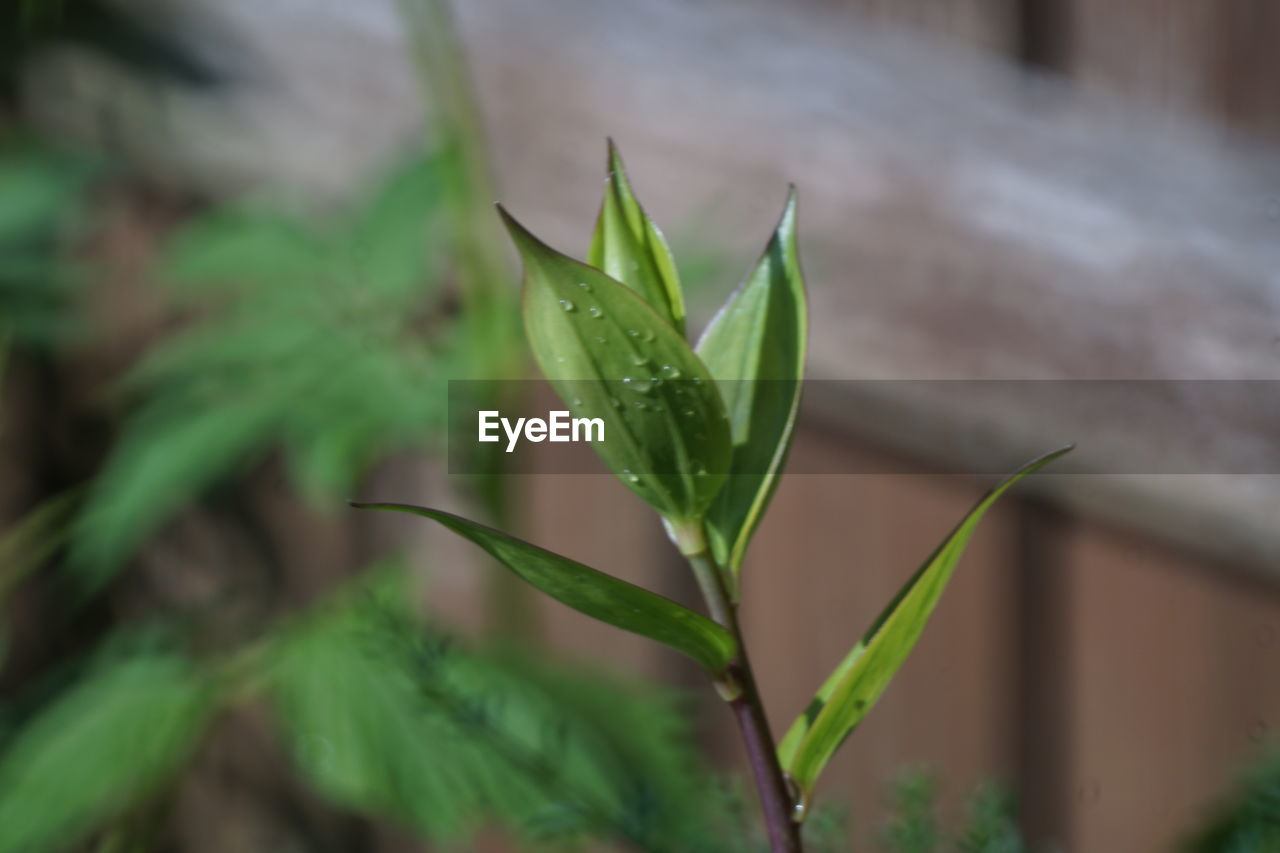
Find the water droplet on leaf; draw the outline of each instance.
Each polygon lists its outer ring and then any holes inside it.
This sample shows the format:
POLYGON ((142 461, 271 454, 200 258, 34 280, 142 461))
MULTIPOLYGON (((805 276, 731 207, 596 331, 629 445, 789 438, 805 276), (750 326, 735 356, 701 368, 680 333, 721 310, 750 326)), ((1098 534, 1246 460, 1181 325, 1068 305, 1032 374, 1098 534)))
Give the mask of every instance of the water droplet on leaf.
POLYGON ((622 381, 625 388, 638 393, 647 394, 651 393, 653 389, 651 381, 640 378, 630 377, 625 377, 622 381))

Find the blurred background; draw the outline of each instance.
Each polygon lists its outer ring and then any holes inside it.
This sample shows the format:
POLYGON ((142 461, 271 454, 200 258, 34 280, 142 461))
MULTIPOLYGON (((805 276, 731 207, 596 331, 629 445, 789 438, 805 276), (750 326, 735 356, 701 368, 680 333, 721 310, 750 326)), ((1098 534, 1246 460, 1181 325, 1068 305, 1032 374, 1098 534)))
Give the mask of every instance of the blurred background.
POLYGON ((603 181, 606 136, 618 140, 638 195, 673 243, 698 327, 755 260, 791 182, 799 187, 801 251, 812 297, 811 378, 808 395, 787 476, 746 560, 743 616, 774 729, 785 727, 878 611, 988 484, 976 459, 1018 462, 1071 440, 1081 447, 1059 475, 1038 477, 986 521, 914 655, 825 776, 814 850, 1280 851, 1280 766, 1270 757, 1280 719, 1280 491, 1273 425, 1280 358, 1280 7, 1251 0, 1010 0, 749 2, 438 0, 10 0, 0 27, 0 850, 384 851, 553 849, 760 850, 740 749, 727 712, 676 654, 540 599, 425 523, 347 510, 351 496, 449 507, 687 603, 697 592, 651 513, 611 477, 561 473, 505 475, 497 456, 451 475, 444 460, 447 380, 531 376, 516 313, 518 269, 490 207, 495 198, 557 247, 584 256, 603 181), (1101 404, 1043 410, 1017 392, 1023 380, 1131 380, 1101 404), (925 380, 988 380, 946 395, 925 380), (1212 382, 1208 400, 1163 382, 1212 382))

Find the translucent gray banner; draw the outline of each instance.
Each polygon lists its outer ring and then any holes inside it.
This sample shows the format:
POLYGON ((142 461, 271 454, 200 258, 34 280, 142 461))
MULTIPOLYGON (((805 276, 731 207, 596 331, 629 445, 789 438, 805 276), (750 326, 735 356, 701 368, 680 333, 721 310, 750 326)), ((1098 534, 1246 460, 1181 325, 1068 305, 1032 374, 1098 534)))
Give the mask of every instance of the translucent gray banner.
MULTIPOLYGON (((785 471, 792 474, 852 474, 1007 473, 1032 457, 1073 442, 1077 450, 1047 474, 1280 474, 1280 380, 813 380, 806 382, 797 430, 836 444, 828 453, 794 453, 785 471), (900 453, 839 452, 842 436, 900 453)), ((709 428, 704 416, 681 403, 705 392, 684 378, 638 387, 630 381, 560 383, 558 396, 545 381, 454 381, 449 386, 450 422, 448 457, 450 474, 475 474, 493 470, 495 454, 503 472, 573 474, 605 472, 592 445, 628 440, 627 433, 709 428)), ((752 383, 717 383, 725 399, 787 400, 790 383, 764 381, 752 383)))

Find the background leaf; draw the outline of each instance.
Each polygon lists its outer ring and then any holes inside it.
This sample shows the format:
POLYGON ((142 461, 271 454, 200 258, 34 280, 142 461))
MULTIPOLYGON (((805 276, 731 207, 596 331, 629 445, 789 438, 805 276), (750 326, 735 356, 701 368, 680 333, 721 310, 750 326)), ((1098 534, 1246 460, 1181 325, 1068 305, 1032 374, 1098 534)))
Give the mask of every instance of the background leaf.
POLYGON ((91 200, 91 189, 102 170, 100 165, 86 156, 13 131, 0 133, 0 326, 6 327, 15 344, 42 347, 60 342, 78 330, 72 296, 84 280, 82 263, 74 258, 72 251, 82 235, 91 200))
POLYGON ((326 797, 361 812, 397 818, 431 841, 462 842, 482 824, 497 820, 526 840, 566 842, 605 836, 628 842, 628 849, 660 851, 724 850, 707 831, 708 780, 692 758, 682 713, 668 697, 602 678, 568 673, 521 654, 484 655, 468 651, 417 623, 397 599, 365 591, 320 611, 279 638, 269 679, 272 703, 303 774, 326 797))
POLYGON ((636 200, 616 145, 610 140, 608 144, 608 181, 588 256, 588 263, 637 292, 683 336, 685 329, 685 309, 682 289, 673 257, 664 237, 636 200))
POLYGON ((434 520, 478 545, 518 575, 542 591, 572 608, 607 623, 661 642, 686 654, 714 673, 720 672, 735 655, 735 642, 724 628, 701 615, 663 597, 501 532, 442 511, 402 504, 357 504, 358 508, 390 510, 415 514, 434 520))
POLYGON ((728 412, 733 445, 729 477, 708 511, 706 522, 709 543, 717 563, 737 577, 748 544, 768 504, 786 460, 799 407, 807 341, 807 307, 796 242, 796 209, 793 189, 773 235, 757 267, 713 319, 697 345, 697 352, 717 381, 728 412))
POLYGON ((442 209, 439 164, 435 157, 420 157, 398 169, 360 203, 326 221, 302 218, 257 203, 216 210, 184 227, 166 256, 164 269, 175 299, 199 318, 160 343, 131 373, 123 385, 132 411, 77 523, 71 564, 93 584, 108 578, 143 538, 184 508, 276 451, 283 451, 293 483, 316 509, 338 509, 368 465, 384 455, 430 444, 444 430, 446 387, 458 342, 447 327, 435 329, 430 319, 431 301, 443 276, 439 252, 430 251, 432 226, 442 209))
POLYGON ((723 483, 729 460, 729 428, 722 402, 703 363, 695 356, 679 332, 630 289, 601 272, 545 246, 505 212, 501 212, 524 262, 524 317, 527 335, 539 366, 577 417, 601 418, 606 425, 604 440, 593 445, 610 469, 634 491, 669 519, 684 520, 700 517, 723 483))
POLYGON ((158 787, 189 756, 211 711, 211 691, 184 660, 174 655, 150 653, 107 664, 66 691, 15 735, 0 757, 0 852, 11 853, 58 849, 95 825, 139 801, 158 787))
POLYGON ((981 499, 899 592, 858 643, 824 683, 807 709, 796 719, 779 746, 780 761, 807 799, 827 762, 879 698, 916 643, 978 523, 995 501, 1019 480, 1069 451, 1070 445, 1027 464, 981 499))

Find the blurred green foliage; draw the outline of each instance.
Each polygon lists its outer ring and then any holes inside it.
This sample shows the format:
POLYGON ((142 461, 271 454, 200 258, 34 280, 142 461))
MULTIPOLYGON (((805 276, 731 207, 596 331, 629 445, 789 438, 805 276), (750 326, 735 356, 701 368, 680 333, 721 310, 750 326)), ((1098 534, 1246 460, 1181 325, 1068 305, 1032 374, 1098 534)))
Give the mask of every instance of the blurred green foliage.
POLYGON ((376 459, 438 441, 446 414, 445 382, 458 370, 460 348, 448 305, 440 299, 446 254, 438 236, 446 161, 420 157, 392 174, 361 203, 327 221, 290 214, 277 207, 246 203, 217 209, 184 226, 172 239, 162 271, 176 305, 187 312, 188 324, 159 343, 124 382, 132 409, 104 471, 93 486, 77 535, 75 562, 101 579, 177 509, 276 450, 283 451, 295 486, 316 508, 333 507, 349 496, 359 475, 376 459))
POLYGON ((950 834, 944 829, 937 814, 938 783, 935 777, 928 772, 917 770, 904 773, 893 786, 891 800, 893 816, 880 831, 880 847, 887 853, 1028 853, 1016 820, 1016 805, 1010 794, 1001 786, 993 784, 983 786, 971 796, 967 804, 964 824, 956 834, 950 834))
POLYGON ((525 656, 467 653, 443 637, 421 630, 401 604, 404 595, 363 595, 341 607, 310 617, 282 639, 272 656, 269 680, 272 699, 302 770, 316 788, 335 801, 355 809, 392 817, 432 840, 457 842, 488 818, 498 818, 513 834, 538 841, 612 837, 646 850, 678 850, 699 830, 704 774, 693 761, 682 713, 663 696, 597 678, 571 674, 525 656))
POLYGON ((0 328, 14 345, 47 347, 64 341, 75 328, 69 301, 85 274, 71 254, 85 227, 89 188, 101 169, 93 159, 70 149, 52 145, 24 132, 0 132, 0 328))
POLYGON ((6 744, 0 762, 0 848, 5 853, 58 849, 104 819, 116 816, 162 785, 191 752, 211 712, 210 684, 189 662, 167 651, 147 650, 115 660, 109 652, 59 695, 6 744))
POLYGON ((265 702, 302 775, 316 791, 348 810, 394 821, 429 841, 465 844, 477 829, 496 822, 531 846, 574 846, 591 839, 610 839, 635 850, 722 853, 768 849, 741 809, 741 794, 728 792, 695 758, 683 710, 674 696, 596 675, 573 672, 510 651, 484 653, 465 649, 412 613, 400 568, 376 569, 305 616, 290 620, 253 644, 218 659, 199 659, 174 651, 170 642, 112 642, 61 688, 34 705, 0 742, 0 851, 58 850, 92 833, 119 839, 183 769, 219 715, 265 702))
POLYGON ((1280 849, 1280 753, 1271 753, 1247 772, 1229 802, 1222 807, 1219 814, 1187 846, 1189 853, 1269 853, 1280 849))

